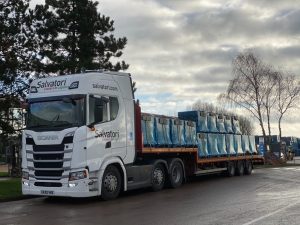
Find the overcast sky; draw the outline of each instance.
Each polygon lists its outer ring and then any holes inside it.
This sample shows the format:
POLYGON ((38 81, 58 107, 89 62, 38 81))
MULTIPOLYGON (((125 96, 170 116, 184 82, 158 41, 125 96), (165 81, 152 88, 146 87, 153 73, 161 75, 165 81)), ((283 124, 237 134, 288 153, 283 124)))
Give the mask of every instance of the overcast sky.
MULTIPOLYGON (((232 77, 231 64, 234 57, 240 52, 246 49, 252 49, 267 62, 296 74, 300 73, 300 5, 298 0, 236 0, 232 1, 218 0, 113 0, 101 0, 99 6, 100 12, 112 18, 115 22, 115 36, 120 37, 124 36, 128 38, 128 44, 124 52, 123 59, 130 64, 129 72, 137 83, 136 97, 140 99, 143 111, 172 115, 176 115, 178 111, 185 110, 197 100, 216 102, 216 98, 220 93, 225 91, 229 81, 232 77)), ((300 116, 294 111, 284 125, 284 135, 296 135, 300 137, 300 116)), ((272 124, 274 131, 278 134, 276 124, 272 124)), ((36 0, 33 2, 43 2, 40 0, 36 0)))

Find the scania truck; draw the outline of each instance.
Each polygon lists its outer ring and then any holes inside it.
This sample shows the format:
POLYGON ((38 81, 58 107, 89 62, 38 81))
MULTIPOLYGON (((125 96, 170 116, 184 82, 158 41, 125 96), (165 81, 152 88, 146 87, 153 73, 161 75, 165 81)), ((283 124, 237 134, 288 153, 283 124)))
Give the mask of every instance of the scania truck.
POLYGON ((114 199, 123 191, 146 187, 151 187, 155 191, 161 190, 166 186, 176 188, 182 185, 188 177, 195 175, 221 172, 229 176, 251 174, 253 164, 263 162, 263 157, 255 153, 208 156, 202 157, 199 153, 197 145, 146 145, 142 131, 142 121, 147 119, 147 114, 142 114, 140 106, 134 97, 131 75, 127 73, 103 71, 96 71, 77 74, 49 77, 35 80, 30 84, 30 92, 27 99, 27 121, 22 138, 22 191, 24 195, 79 197, 101 196, 105 200, 114 199))

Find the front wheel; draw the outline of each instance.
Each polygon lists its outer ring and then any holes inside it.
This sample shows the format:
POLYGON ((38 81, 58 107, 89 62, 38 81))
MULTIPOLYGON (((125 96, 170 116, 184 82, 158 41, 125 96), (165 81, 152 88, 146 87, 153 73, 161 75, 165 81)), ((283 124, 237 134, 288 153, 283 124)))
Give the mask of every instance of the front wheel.
POLYGON ((103 175, 102 181, 101 198, 105 200, 109 200, 117 198, 121 190, 121 176, 119 171, 115 166, 111 165, 107 167, 103 175))
POLYGON ((163 189, 165 184, 166 178, 166 174, 164 166, 161 164, 156 164, 153 169, 151 179, 152 177, 152 190, 155 191, 159 191, 163 189))

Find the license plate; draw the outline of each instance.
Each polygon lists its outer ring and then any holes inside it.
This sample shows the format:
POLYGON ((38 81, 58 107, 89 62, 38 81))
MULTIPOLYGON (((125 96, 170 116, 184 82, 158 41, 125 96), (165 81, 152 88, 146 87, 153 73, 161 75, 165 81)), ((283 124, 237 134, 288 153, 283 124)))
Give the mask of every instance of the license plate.
POLYGON ((42 190, 41 189, 41 194, 46 195, 54 195, 54 191, 42 190))

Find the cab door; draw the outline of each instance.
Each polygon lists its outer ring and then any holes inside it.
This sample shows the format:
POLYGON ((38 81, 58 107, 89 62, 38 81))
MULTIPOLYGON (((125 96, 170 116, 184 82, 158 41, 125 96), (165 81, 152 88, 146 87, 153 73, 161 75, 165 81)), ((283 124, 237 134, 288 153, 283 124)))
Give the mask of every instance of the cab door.
POLYGON ((125 121, 123 117, 125 118, 125 114, 124 107, 120 107, 118 97, 94 95, 89 96, 88 118, 87 145, 87 159, 89 167, 91 171, 97 170, 104 159, 111 156, 118 156, 124 158, 126 154, 126 136, 125 121))

